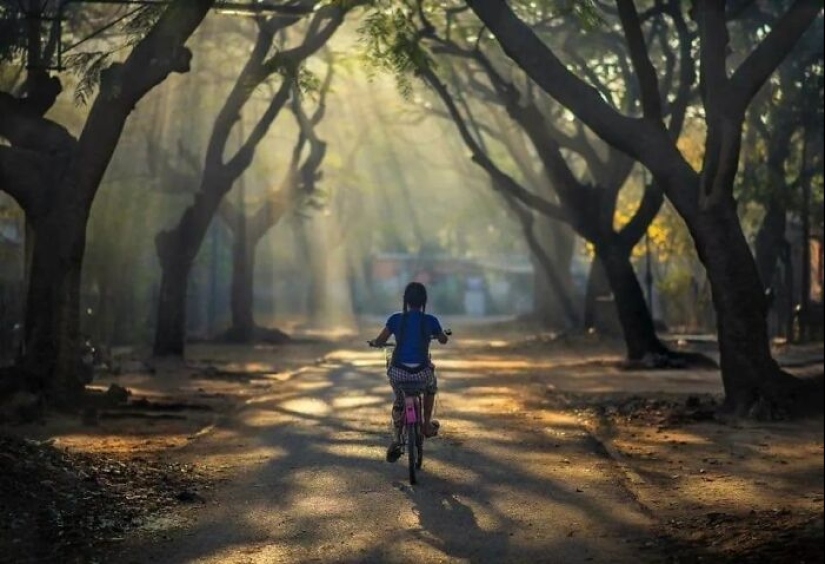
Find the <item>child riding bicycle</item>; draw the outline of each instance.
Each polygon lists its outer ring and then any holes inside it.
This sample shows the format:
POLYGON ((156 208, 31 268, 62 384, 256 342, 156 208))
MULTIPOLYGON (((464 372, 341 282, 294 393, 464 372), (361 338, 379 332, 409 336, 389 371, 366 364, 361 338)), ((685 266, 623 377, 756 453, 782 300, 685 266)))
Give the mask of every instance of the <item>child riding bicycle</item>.
POLYGON ((448 334, 443 330, 437 317, 425 313, 427 294, 425 286, 417 282, 412 282, 405 287, 402 312, 391 315, 382 331, 370 344, 377 346, 384 346, 391 335, 395 335, 396 343, 388 370, 388 375, 395 397, 392 410, 393 430, 393 439, 387 450, 386 460, 393 463, 400 457, 402 450, 400 436, 402 423, 403 401, 399 386, 403 384, 418 383, 425 387, 423 412, 423 434, 429 438, 437 433, 438 422, 431 419, 437 390, 437 381, 434 368, 429 355, 430 339, 435 338, 442 344, 448 343, 448 334))

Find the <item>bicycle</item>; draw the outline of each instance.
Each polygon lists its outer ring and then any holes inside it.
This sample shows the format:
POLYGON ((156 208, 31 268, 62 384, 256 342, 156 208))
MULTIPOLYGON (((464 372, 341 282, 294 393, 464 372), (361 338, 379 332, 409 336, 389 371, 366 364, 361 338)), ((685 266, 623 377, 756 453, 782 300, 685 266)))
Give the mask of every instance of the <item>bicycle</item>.
MULTIPOLYGON (((397 385, 397 389, 401 394, 403 402, 402 421, 400 437, 400 443, 402 454, 407 454, 410 484, 414 486, 417 482, 417 471, 422 468, 424 456, 424 441, 425 435, 422 428, 423 416, 423 395, 427 384, 415 382, 415 383, 397 385)), ((370 340, 368 345, 374 348, 381 348, 385 350, 387 370, 391 367, 392 357, 391 350, 396 346, 392 344, 378 345, 370 340)), ((453 333, 449 330, 444 332, 450 335, 453 333)))

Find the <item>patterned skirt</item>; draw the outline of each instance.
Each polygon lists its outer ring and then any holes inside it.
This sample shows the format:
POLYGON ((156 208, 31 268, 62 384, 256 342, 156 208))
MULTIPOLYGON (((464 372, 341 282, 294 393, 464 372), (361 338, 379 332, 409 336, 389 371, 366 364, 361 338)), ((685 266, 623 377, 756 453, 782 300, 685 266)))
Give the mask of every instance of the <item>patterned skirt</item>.
POLYGON ((437 381, 434 368, 431 364, 430 366, 419 371, 415 372, 410 372, 402 367, 390 366, 387 373, 391 385, 397 396, 400 389, 406 390, 417 391, 423 390, 427 395, 433 395, 437 393, 437 381))

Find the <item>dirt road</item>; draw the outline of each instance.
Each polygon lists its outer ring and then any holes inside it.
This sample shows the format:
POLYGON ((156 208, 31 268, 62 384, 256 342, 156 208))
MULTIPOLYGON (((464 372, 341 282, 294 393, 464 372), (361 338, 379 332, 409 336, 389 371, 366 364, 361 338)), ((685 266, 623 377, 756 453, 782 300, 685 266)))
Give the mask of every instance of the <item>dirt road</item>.
POLYGON ((393 465, 384 461, 390 393, 382 371, 384 358, 372 350, 341 350, 326 357, 324 363, 305 369, 248 404, 209 435, 187 449, 186 456, 221 475, 225 483, 202 504, 194 504, 179 517, 159 519, 130 540, 111 561, 138 563, 414 562, 611 562, 659 562, 649 542, 653 521, 625 486, 626 478, 572 413, 524 410, 524 395, 545 393, 522 363, 485 355, 466 355, 455 347, 438 353, 441 393, 437 408, 443 435, 426 443, 424 470, 416 487, 407 483, 404 459, 393 465))

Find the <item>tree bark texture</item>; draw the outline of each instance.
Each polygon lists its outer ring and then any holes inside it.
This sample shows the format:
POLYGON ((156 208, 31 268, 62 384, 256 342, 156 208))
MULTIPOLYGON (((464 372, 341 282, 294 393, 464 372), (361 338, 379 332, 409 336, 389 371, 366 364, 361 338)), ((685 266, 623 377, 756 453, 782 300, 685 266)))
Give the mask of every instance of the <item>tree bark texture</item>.
POLYGON ((164 248, 162 252, 161 266, 162 272, 158 303, 157 325, 155 331, 154 356, 177 356, 182 357, 184 352, 187 303, 187 287, 191 264, 181 258, 176 259, 174 255, 176 250, 172 248, 164 248))
POLYGON ((240 342, 252 342, 256 326, 254 318, 254 289, 255 251, 258 241, 249 239, 236 231, 233 246, 233 256, 230 300, 231 304, 232 324, 229 334, 233 340, 240 342))
POLYGON ((713 302, 716 312, 721 365, 727 407, 744 414, 755 406, 766 402, 777 405, 786 403, 795 389, 792 379, 781 371, 771 354, 767 329, 767 301, 752 254, 740 227, 734 203, 730 201, 727 205, 719 205, 702 213, 693 224, 691 231, 696 241, 696 246, 709 277, 713 302))
POLYGON ((630 251, 610 242, 596 246, 596 255, 604 270, 613 293, 616 310, 621 325, 629 360, 640 360, 649 354, 666 355, 670 353, 656 335, 654 323, 643 292, 630 259, 630 251))
POLYGON ((765 216, 757 234, 755 244, 755 259, 760 278, 766 290, 772 287, 777 264, 782 253, 783 248, 787 243, 785 236, 786 226, 786 205, 778 198, 773 198, 769 204, 765 216))
MULTIPOLYGON (((646 165, 687 224, 708 275, 717 316, 722 375, 728 407, 741 413, 766 404, 778 411, 791 400, 800 383, 781 371, 772 357, 767 333, 765 296, 759 274, 740 225, 733 196, 733 184, 737 171, 743 119, 750 101, 812 23, 821 20, 822 3, 815 0, 798 0, 772 25, 770 31, 730 75, 726 66, 729 41, 724 4, 711 0, 696 0, 692 14, 698 27, 702 101, 707 129, 701 174, 697 174, 679 152, 652 104, 646 105, 644 119, 623 115, 601 99, 598 91, 564 65, 552 50, 517 16, 506 2, 466 1, 497 39, 506 53, 548 94, 555 98, 608 143, 646 165)), ((634 6, 626 1, 620 13, 634 71, 638 74, 643 100, 650 102, 660 95, 655 77, 650 75, 650 57, 633 26, 639 26, 634 6)), ((683 65, 693 63, 690 51, 681 55, 683 65)))
POLYGON ((26 312, 26 347, 22 367, 36 380, 29 385, 39 392, 43 392, 57 404, 69 404, 78 397, 87 381, 80 360, 79 302, 82 258, 85 241, 85 214, 66 213, 66 208, 60 208, 62 213, 55 212, 38 221, 36 241, 34 245, 26 312))
MULTIPOLYGON (((99 92, 91 107, 79 138, 75 139, 62 126, 42 117, 53 103, 59 90, 59 81, 34 69, 30 74, 30 83, 44 85, 43 92, 32 92, 21 100, 0 91, 0 135, 10 144, 0 152, 18 151, 16 170, 28 169, 28 178, 20 175, 13 186, 4 186, 21 205, 34 226, 35 236, 27 300, 25 355, 21 363, 35 381, 34 387, 45 392, 53 404, 69 406, 84 388, 88 375, 82 364, 79 311, 80 277, 85 247, 88 215, 101 181, 119 141, 126 120, 139 100, 172 72, 188 72, 191 54, 184 45, 213 4, 214 0, 178 1, 170 4, 147 35, 137 43, 123 62, 114 63, 101 73, 99 92), (39 175, 40 182, 31 185, 30 179, 39 175)), ((7 172, 0 153, 0 177, 7 172)))
POLYGON ((598 298, 607 295, 611 292, 610 286, 604 268, 601 261, 598 257, 594 257, 588 275, 585 293, 585 297, 583 321, 583 326, 585 330, 596 328, 597 322, 597 313, 596 311, 598 298))
MULTIPOLYGON (((349 10, 356 6, 358 2, 346 5, 330 4, 316 10, 308 28, 309 32, 298 46, 270 54, 276 33, 300 21, 300 17, 273 18, 261 24, 255 46, 215 120, 205 156, 201 182, 194 201, 173 229, 159 234, 156 243, 159 255, 169 251, 177 257, 168 259, 180 261, 181 265, 174 270, 163 269, 163 279, 161 285, 161 300, 158 305, 158 322, 154 348, 155 355, 182 355, 185 345, 185 324, 173 329, 171 325, 185 323, 185 317, 176 309, 167 312, 164 303, 177 304, 181 295, 185 298, 191 264, 200 249, 208 226, 226 195, 243 172, 251 165, 258 147, 294 90, 297 70, 304 61, 323 47, 340 26, 349 10), (285 73, 281 85, 234 155, 225 158, 226 146, 233 128, 241 118, 242 111, 257 86, 276 73, 285 73)), ((161 256, 161 264, 168 262, 161 256)))

